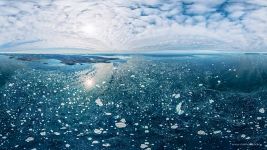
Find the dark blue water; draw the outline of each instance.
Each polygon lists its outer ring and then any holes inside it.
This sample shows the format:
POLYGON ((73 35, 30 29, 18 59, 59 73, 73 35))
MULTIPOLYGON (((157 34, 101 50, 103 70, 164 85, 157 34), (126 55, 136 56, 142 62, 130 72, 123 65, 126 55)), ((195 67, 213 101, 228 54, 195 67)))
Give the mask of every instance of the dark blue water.
POLYGON ((226 54, 224 55, 117 55, 112 56, 120 59, 101 62, 102 60, 92 63, 78 63, 69 65, 62 63, 58 56, 44 57, 43 59, 21 60, 8 56, 0 55, 0 149, 117 149, 157 149, 179 150, 183 149, 267 149, 267 123, 266 119, 267 99, 267 56, 258 54, 226 54))

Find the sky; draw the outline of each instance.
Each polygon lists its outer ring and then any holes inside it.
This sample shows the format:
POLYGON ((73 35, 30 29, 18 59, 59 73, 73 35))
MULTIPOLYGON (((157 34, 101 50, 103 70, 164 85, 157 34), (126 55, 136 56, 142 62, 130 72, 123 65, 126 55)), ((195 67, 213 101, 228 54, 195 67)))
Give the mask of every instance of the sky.
POLYGON ((184 51, 188 52, 193 51, 250 51, 254 52, 259 51, 267 51, 267 0, 0 0, 0 52, 38 52, 42 53, 65 52, 136 52, 159 51, 184 51))

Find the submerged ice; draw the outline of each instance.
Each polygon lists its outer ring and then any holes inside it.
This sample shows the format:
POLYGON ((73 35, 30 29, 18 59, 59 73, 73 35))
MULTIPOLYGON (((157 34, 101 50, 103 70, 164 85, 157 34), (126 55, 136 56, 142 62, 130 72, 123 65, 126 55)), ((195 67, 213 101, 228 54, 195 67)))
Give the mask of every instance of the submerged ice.
POLYGON ((0 56, 0 109, 1 113, 0 124, 0 149, 147 149, 209 149, 266 148, 267 124, 266 120, 267 96, 267 57, 263 55, 222 56, 214 55, 187 55, 169 56, 146 55, 128 57, 123 61, 100 62, 83 64, 67 65, 51 60, 26 61, 11 59, 5 56, 0 56))

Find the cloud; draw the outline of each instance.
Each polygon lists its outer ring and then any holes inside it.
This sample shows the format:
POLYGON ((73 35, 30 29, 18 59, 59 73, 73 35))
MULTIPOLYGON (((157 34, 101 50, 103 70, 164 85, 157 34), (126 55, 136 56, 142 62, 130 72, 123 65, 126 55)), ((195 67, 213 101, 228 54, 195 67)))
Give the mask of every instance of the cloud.
POLYGON ((47 0, 43 1, 31 0, 25 0, 19 1, 11 0, 9 1, 0 1, 0 51, 5 52, 31 50, 39 50, 53 52, 57 49, 85 49, 89 52, 113 51, 142 51, 165 50, 211 50, 234 51, 266 51, 267 45, 267 2, 264 0, 249 0, 245 1, 241 0, 133 0, 129 1, 121 0, 79 0, 75 1, 69 0, 47 0))

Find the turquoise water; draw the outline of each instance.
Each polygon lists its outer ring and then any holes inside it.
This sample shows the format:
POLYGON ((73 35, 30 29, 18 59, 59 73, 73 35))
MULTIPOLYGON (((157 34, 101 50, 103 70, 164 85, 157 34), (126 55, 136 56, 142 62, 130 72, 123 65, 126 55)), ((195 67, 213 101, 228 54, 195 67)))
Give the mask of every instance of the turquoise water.
POLYGON ((0 149, 131 149, 232 149, 263 149, 267 147, 266 139, 267 131, 266 113, 267 105, 267 55, 230 54, 228 55, 112 55, 120 59, 94 63, 79 63, 72 65, 61 63, 61 56, 46 56, 41 59, 24 61, 4 55, 0 56, 0 133, 0 149))

